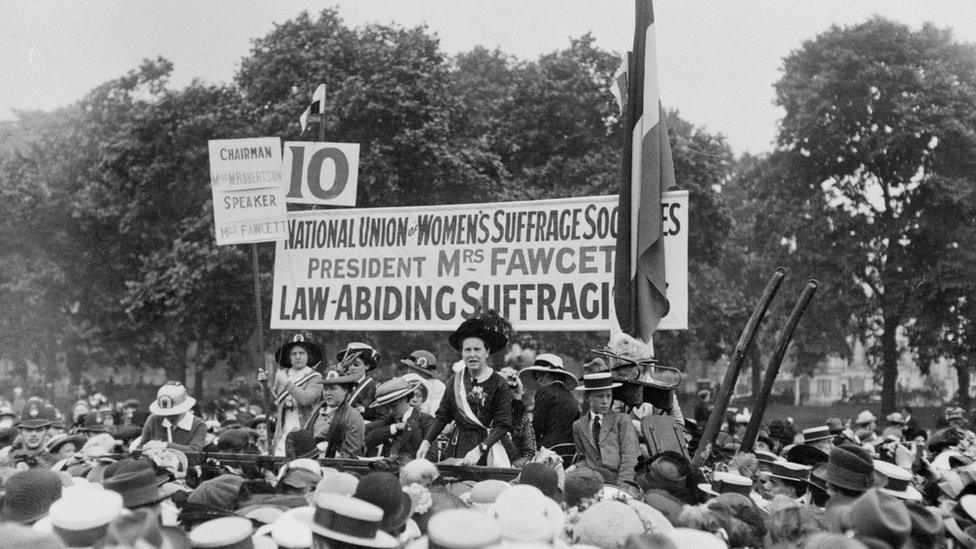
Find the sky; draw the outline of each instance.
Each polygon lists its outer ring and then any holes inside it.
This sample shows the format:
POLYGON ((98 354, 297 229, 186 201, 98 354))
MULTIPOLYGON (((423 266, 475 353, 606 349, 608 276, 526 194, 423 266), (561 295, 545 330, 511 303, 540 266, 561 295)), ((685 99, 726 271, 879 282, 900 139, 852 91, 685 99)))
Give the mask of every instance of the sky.
MULTIPOLYGON (((628 50, 633 39, 634 0, 357 0, 322 2, 295 0, 4 0, 0 23, 0 120, 14 119, 14 110, 52 110, 80 99, 90 89, 137 67, 142 59, 163 56, 176 64, 172 84, 180 88, 196 78, 209 82, 230 82, 254 40, 305 9, 312 13, 334 6, 351 27, 374 22, 411 27, 424 24, 440 38, 442 50, 454 54, 482 45, 528 60, 568 46, 570 38, 592 33, 598 47, 619 53, 628 50)), ((832 25, 854 25, 876 14, 917 28, 925 22, 954 29, 957 39, 976 43, 976 2, 961 0, 803 0, 662 0, 655 2, 661 96, 666 107, 678 109, 683 118, 712 132, 723 134, 736 153, 771 151, 781 110, 774 105, 773 83, 779 78, 782 58, 832 25)))

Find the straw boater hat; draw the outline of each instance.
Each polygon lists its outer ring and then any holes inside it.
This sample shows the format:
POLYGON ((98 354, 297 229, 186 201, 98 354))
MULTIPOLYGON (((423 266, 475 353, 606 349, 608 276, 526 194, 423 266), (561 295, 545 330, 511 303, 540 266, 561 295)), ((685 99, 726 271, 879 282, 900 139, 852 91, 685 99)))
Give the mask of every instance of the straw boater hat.
POLYGON ((922 501, 923 497, 921 493, 911 485, 914 476, 908 471, 894 464, 880 460, 874 460, 874 467, 877 472, 884 477, 885 482, 884 486, 879 488, 881 492, 904 500, 915 501, 922 501))
POLYGON ((300 334, 296 334, 291 341, 286 343, 275 352, 275 359, 280 368, 291 368, 290 359, 290 353, 292 349, 297 346, 304 348, 309 357, 307 364, 311 368, 321 362, 323 355, 323 349, 300 334))
POLYGON ((159 416, 169 416, 178 415, 190 411, 196 403, 196 400, 188 394, 187 390, 183 384, 177 381, 170 381, 165 384, 158 390, 156 400, 149 405, 150 412, 159 416))
POLYGON ((189 532, 188 537, 191 544, 194 548, 207 549, 251 549, 267 549, 276 548, 277 544, 267 536, 252 536, 253 528, 251 520, 238 516, 229 516, 209 520, 199 525, 189 532))
POLYGON ((344 349, 336 354, 336 360, 341 363, 348 358, 358 356, 364 363, 367 367, 368 372, 378 367, 380 355, 379 352, 369 345, 361 342, 350 342, 344 349))
POLYGON ((777 478, 800 483, 807 483, 812 469, 811 467, 782 460, 769 462, 769 470, 762 470, 757 473, 761 476, 777 478))
POLYGON ((410 354, 407 358, 399 360, 401 364, 424 375, 426 377, 430 377, 436 374, 437 370, 437 364, 436 357, 430 352, 426 350, 416 350, 410 354))
POLYGON ((802 444, 808 444, 815 441, 827 439, 833 439, 835 435, 831 434, 828 425, 823 425, 802 430, 802 444))
POLYGON ((486 322, 479 318, 474 317, 464 321, 455 332, 449 336, 449 343, 456 351, 461 351, 464 339, 471 337, 481 339, 484 343, 490 355, 503 349, 508 343, 507 337, 501 332, 491 329, 486 322))
POLYGON ((396 377, 379 385, 376 390, 375 399, 369 406, 370 409, 392 403, 404 397, 411 395, 417 386, 416 384, 412 384, 402 377, 396 377))
POLYGON ((468 509, 449 509, 437 513, 431 517, 427 525, 429 542, 427 546, 448 549, 468 549, 495 546, 501 539, 501 531, 496 521, 485 514, 468 509))
MULTIPOLYGON (((122 496, 112 491, 94 485, 69 488, 62 497, 50 506, 49 525, 51 532, 57 535, 68 548, 77 548, 92 547, 104 538, 109 524, 122 514, 123 508, 122 496)), ((37 528, 44 530, 48 527, 48 523, 37 528)))
POLYGON ((562 376, 567 382, 571 381, 574 386, 578 384, 579 381, 577 377, 565 369, 562 358, 554 354, 539 354, 536 358, 532 365, 519 371, 519 376, 528 372, 539 372, 562 376))
POLYGON ((380 523, 383 518, 383 509, 354 497, 327 493, 320 493, 315 496, 315 511, 311 519, 300 515, 295 518, 303 522, 313 533, 329 539, 348 544, 379 549, 392 549, 398 545, 396 538, 380 530, 380 523))
POLYGON ((585 374, 582 380, 584 385, 574 388, 578 391, 595 391, 620 387, 621 383, 613 381, 611 372, 597 372, 585 374))
POLYGON ((724 493, 737 493, 748 496, 752 489, 752 479, 735 473, 716 471, 713 475, 712 483, 698 483, 698 488, 704 492, 713 496, 717 496, 724 493))
POLYGON ((876 422, 877 418, 868 410, 864 410, 859 413, 854 422, 859 425, 866 425, 872 422, 876 422))

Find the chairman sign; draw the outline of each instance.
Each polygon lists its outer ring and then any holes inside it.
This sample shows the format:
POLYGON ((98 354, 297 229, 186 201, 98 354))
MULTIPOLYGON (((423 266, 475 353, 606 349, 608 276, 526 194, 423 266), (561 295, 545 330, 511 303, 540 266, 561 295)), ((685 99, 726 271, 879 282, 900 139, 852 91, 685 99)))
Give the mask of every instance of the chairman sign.
MULTIPOLYGON (((614 318, 612 292, 618 197, 604 196, 541 201, 374 209, 288 212, 288 240, 277 242, 271 327, 277 329, 380 330, 451 330, 481 307, 496 309, 519 330, 608 330, 614 318)), ((688 305, 687 269, 688 196, 686 191, 665 193, 663 209, 670 314, 662 320, 659 330, 686 329, 688 305)))

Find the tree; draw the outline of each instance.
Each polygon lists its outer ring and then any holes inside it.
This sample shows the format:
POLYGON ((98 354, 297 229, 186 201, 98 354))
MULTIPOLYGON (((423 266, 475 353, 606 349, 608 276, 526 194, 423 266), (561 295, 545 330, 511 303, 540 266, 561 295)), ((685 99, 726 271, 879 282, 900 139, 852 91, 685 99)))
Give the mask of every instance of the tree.
POLYGON ((784 241, 806 265, 831 264, 827 272, 845 275, 829 282, 841 286, 837 291, 846 297, 849 335, 865 337, 882 373, 882 410, 894 410, 899 348, 897 333, 910 322, 913 310, 923 304, 925 284, 938 284, 944 264, 958 262, 957 233, 973 220, 944 218, 939 204, 953 194, 951 189, 972 188, 973 158, 976 138, 976 56, 972 45, 956 43, 949 32, 927 25, 916 31, 878 17, 850 28, 833 27, 784 59, 784 75, 776 85, 777 103, 785 109, 778 143, 791 168, 791 177, 783 183, 796 212, 794 230, 784 234, 784 241))

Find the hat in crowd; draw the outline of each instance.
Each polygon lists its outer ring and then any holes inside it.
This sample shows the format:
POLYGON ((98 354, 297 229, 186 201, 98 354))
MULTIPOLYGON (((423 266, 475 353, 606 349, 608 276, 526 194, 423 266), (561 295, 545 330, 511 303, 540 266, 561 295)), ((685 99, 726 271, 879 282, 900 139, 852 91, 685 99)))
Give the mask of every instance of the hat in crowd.
POLYGON ((358 356, 364 363, 367 367, 367 371, 375 369, 379 364, 379 360, 380 356, 379 352, 369 345, 361 342, 350 342, 344 349, 336 354, 336 360, 340 363, 349 358, 358 356))
POLYGON ((892 412, 886 416, 886 421, 893 424, 904 424, 908 422, 901 413, 897 412, 892 412))
POLYGON ((770 462, 768 471, 760 471, 758 475, 779 478, 785 480, 804 483, 808 481, 811 473, 811 467, 783 460, 770 462))
POLYGON ((61 477, 51 470, 35 468, 22 471, 15 474, 6 481, 5 492, 0 498, 0 522, 14 522, 24 524, 31 524, 48 514, 48 510, 51 504, 62 496, 62 486, 61 477))
POLYGON ((500 494, 487 514, 496 520, 502 532, 502 538, 511 542, 544 543, 552 543, 563 528, 566 517, 558 503, 546 496, 536 487, 522 484, 511 486, 500 494))
POLYGON ((380 529, 390 533, 395 533, 401 529, 412 513, 412 501, 409 495, 402 490, 398 478, 390 472, 374 472, 361 477, 353 497, 380 507, 383 511, 383 516, 380 522, 380 529))
POLYGON ((74 445, 75 451, 79 451, 88 439, 83 435, 61 435, 51 439, 45 446, 46 451, 52 454, 58 453, 62 447, 69 443, 74 445))
POLYGON ((437 363, 436 358, 430 351, 424 350, 416 350, 410 354, 407 358, 399 360, 401 364, 428 377, 436 373, 437 369, 437 363))
POLYGON ((828 429, 831 434, 835 436, 839 434, 844 430, 844 426, 843 422, 840 418, 836 417, 830 417, 826 422, 828 429))
POLYGON ((946 420, 959 419, 963 419, 964 410, 960 407, 948 407, 945 412, 945 416, 946 420))
POLYGON ((805 465, 816 467, 828 461, 829 455, 821 449, 805 444, 798 444, 783 452, 783 457, 788 461, 805 465))
POLYGON ((53 533, 42 532, 29 527, 14 523, 2 523, 0 526, 0 549, 20 549, 24 548, 37 549, 65 549, 64 544, 53 533))
POLYGON ((284 344, 275 352, 275 359, 280 368, 291 368, 290 357, 290 352, 294 347, 299 346, 303 348, 308 355, 307 366, 313 367, 322 361, 323 353, 323 349, 318 345, 307 339, 301 334, 296 334, 291 341, 284 344))
POLYGON ((976 548, 976 525, 965 522, 961 522, 953 517, 944 518, 944 524, 946 531, 958 544, 967 549, 972 549, 976 548))
POLYGON ((579 469, 566 473, 564 484, 564 498, 567 507, 573 507, 578 505, 582 500, 592 498, 596 496, 604 486, 604 480, 601 474, 591 469, 579 469))
POLYGON ((808 444, 815 441, 834 438, 834 434, 831 433, 829 427, 826 425, 804 429, 801 434, 802 439, 801 443, 808 444))
POLYGON ((394 402, 402 398, 411 396, 417 385, 409 383, 404 377, 396 377, 382 383, 376 388, 375 399, 368 407, 373 408, 386 405, 394 402))
POLYGON ((908 502, 906 507, 910 515, 912 527, 910 537, 915 547, 932 547, 939 546, 945 542, 945 529, 942 518, 936 511, 936 508, 926 507, 920 502, 908 502))
POLYGON ((482 513, 467 509, 448 509, 435 514, 431 517, 427 525, 429 546, 445 549, 473 549, 492 546, 496 545, 501 539, 501 531, 496 521, 482 513))
POLYGON ((541 491, 544 495, 553 500, 558 502, 562 502, 562 492, 559 486, 559 476, 555 469, 548 465, 541 463, 533 462, 524 464, 517 478, 519 484, 532 486, 541 491))
POLYGON ((878 420, 869 410, 864 410, 859 413, 856 418, 854 422, 859 425, 866 425, 878 420))
POLYGON ((715 549, 727 549, 727 544, 715 534, 691 528, 675 528, 664 533, 667 538, 672 541, 676 548, 715 549))
POLYGON ((770 451, 762 450, 755 450, 754 453, 759 463, 760 468, 763 468, 765 464, 773 462, 779 460, 780 456, 770 451))
POLYGON ((712 483, 704 483, 698 484, 698 488, 704 492, 713 496, 717 496, 724 493, 736 493, 748 496, 751 491, 753 483, 750 478, 735 473, 716 471, 713 475, 712 483))
POLYGON ((272 539, 280 549, 306 549, 312 546, 312 535, 311 530, 308 526, 313 520, 315 509, 309 506, 304 506, 286 510, 271 524, 260 527, 256 532, 256 536, 263 533, 270 533, 272 539))
POLYGON ((359 482, 358 478, 346 472, 340 472, 333 470, 333 472, 325 472, 322 479, 316 487, 315 493, 331 493, 351 496, 355 492, 359 482))
POLYGON ((384 511, 379 507, 353 497, 335 494, 321 493, 315 496, 315 511, 310 519, 301 515, 297 516, 313 533, 335 541, 355 545, 380 549, 397 547, 397 539, 380 529, 384 511))
POLYGON ((252 536, 253 530, 251 521, 243 517, 222 517, 203 522, 188 533, 188 537, 192 547, 203 549, 235 549, 239 548, 270 549, 278 546, 271 539, 264 536, 252 536))
POLYGON ((67 548, 81 548, 93 546, 104 538, 109 524, 121 515, 123 508, 122 496, 112 491, 103 489, 94 485, 67 489, 64 495, 50 506, 49 518, 51 531, 61 539, 67 548))
POLYGON ((203 482, 190 494, 187 502, 223 510, 232 511, 237 510, 240 494, 240 489, 245 480, 240 475, 230 474, 223 474, 203 482))
POLYGON ((474 485, 469 492, 460 496, 462 501, 477 510, 487 510, 495 501, 499 494, 512 486, 510 484, 496 479, 489 479, 478 482, 474 485))
POLYGON ((916 488, 911 485, 913 478, 912 473, 895 464, 878 459, 874 461, 874 467, 877 472, 884 477, 885 484, 878 488, 881 492, 904 500, 917 501, 922 501, 922 495, 916 488))
POLYGON ((752 417, 752 415, 748 408, 744 408, 744 409, 736 413, 733 418, 733 423, 738 424, 748 424, 752 417))
POLYGON ((329 370, 323 378, 322 383, 324 386, 329 385, 354 385, 359 381, 360 377, 352 374, 346 375, 341 375, 337 370, 329 370))
POLYGON ((57 418, 57 412, 52 406, 41 404, 36 406, 32 405, 25 406, 22 412, 20 421, 17 423, 17 427, 35 429, 50 426, 57 418))
POLYGON ((399 472, 400 482, 403 487, 413 483, 429 486, 439 475, 436 465, 429 460, 421 458, 422 459, 414 459, 408 462, 401 467, 399 472))
POLYGON ((584 385, 574 388, 578 391, 593 391, 616 388, 621 386, 621 383, 613 381, 612 374, 608 371, 583 374, 582 380, 584 385))
POLYGON ((159 493, 156 476, 152 468, 143 468, 135 470, 117 472, 104 482, 105 489, 116 492, 122 496, 124 507, 129 509, 157 503, 163 499, 159 493))
POLYGON ((638 513, 624 502, 613 500, 603 500, 592 505, 580 514, 574 530, 575 534, 582 543, 591 545, 604 549, 614 549, 618 547, 619 542, 634 534, 641 534, 645 532, 645 526, 638 513))
POLYGON ((519 376, 529 372, 535 372, 546 373, 562 377, 566 382, 571 381, 573 385, 577 385, 579 381, 577 377, 565 369, 562 358, 554 354, 541 354, 537 355, 532 365, 519 371, 519 376))
POLYGON ((845 526, 855 532, 855 538, 865 543, 870 547, 902 547, 907 540, 911 532, 911 517, 904 503, 895 498, 882 494, 878 489, 870 489, 851 503, 845 517, 845 526))
POLYGON ((866 449, 850 444, 845 444, 832 448, 827 463, 813 472, 813 476, 844 489, 859 492, 863 492, 875 486, 876 480, 873 457, 866 449))
POLYGON ((150 412, 159 416, 172 416, 182 414, 191 410, 196 403, 195 399, 189 395, 187 390, 183 384, 177 381, 169 381, 158 390, 156 400, 149 405, 150 412))
POLYGON ((670 492, 683 491, 687 489, 687 479, 690 473, 690 464, 684 457, 674 452, 662 452, 650 458, 649 463, 644 472, 644 477, 648 486, 666 490, 670 492))
POLYGON ((291 461, 282 466, 277 476, 279 481, 283 479, 289 471, 302 470, 316 476, 316 481, 312 484, 317 484, 323 475, 323 471, 321 465, 313 459, 307 458, 299 458, 291 461))
POLYGON ((508 344, 508 339, 504 334, 489 327, 485 321, 479 318, 475 317, 465 320, 449 337, 449 343, 456 351, 461 351, 464 339, 474 337, 482 340, 489 354, 493 354, 503 349, 508 344))

